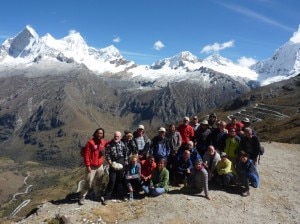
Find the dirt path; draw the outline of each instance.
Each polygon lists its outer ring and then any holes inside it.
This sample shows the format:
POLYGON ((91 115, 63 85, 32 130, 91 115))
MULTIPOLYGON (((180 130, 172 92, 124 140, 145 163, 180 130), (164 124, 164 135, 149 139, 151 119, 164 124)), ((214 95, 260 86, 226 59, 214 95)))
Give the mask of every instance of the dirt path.
POLYGON ((49 203, 44 204, 37 215, 33 215, 20 223, 42 223, 48 218, 54 218, 58 213, 72 223, 126 223, 130 224, 161 223, 179 224, 192 223, 296 223, 300 223, 300 192, 299 188, 300 180, 300 145, 295 145, 276 143, 263 143, 266 150, 265 154, 261 160, 261 164, 258 166, 261 178, 261 184, 260 188, 256 189, 251 188, 251 196, 244 198, 237 194, 216 190, 209 191, 214 200, 209 201, 200 195, 191 196, 182 194, 178 188, 171 188, 170 193, 154 198, 147 198, 130 202, 110 203, 106 206, 102 206, 98 203, 90 201, 86 204, 80 207, 76 203, 56 205, 49 203))

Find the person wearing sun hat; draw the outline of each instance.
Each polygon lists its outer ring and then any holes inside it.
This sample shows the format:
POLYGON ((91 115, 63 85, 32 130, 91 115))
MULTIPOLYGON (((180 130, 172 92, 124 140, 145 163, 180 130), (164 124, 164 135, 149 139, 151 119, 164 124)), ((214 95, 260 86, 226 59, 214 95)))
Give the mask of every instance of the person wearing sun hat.
POLYGON ((251 122, 249 118, 245 117, 242 121, 243 127, 241 133, 240 131, 241 136, 244 136, 245 134, 245 128, 251 128, 252 130, 253 135, 256 135, 256 131, 251 127, 251 122))
POLYGON ((127 150, 127 154, 128 158, 129 159, 131 155, 137 155, 138 153, 138 149, 134 140, 133 139, 133 135, 131 131, 129 130, 125 130, 124 132, 124 136, 121 141, 125 144, 127 150))
POLYGON ((207 120, 203 120, 200 122, 200 126, 195 133, 195 141, 197 142, 196 147, 198 151, 202 158, 205 153, 207 149, 207 147, 211 144, 212 136, 212 132, 210 128, 207 120))
POLYGON ((248 154, 244 151, 240 151, 239 156, 239 160, 237 164, 237 172, 239 181, 241 185, 241 195, 245 197, 250 195, 250 189, 249 185, 251 184, 255 189, 259 186, 260 180, 257 168, 256 167, 251 159, 249 159, 249 154, 248 154))
POLYGON ((216 178, 217 178, 217 182, 226 189, 229 185, 230 181, 232 180, 234 176, 232 172, 232 162, 227 158, 227 154, 224 152, 222 152, 221 155, 221 159, 217 164, 217 174, 218 174, 216 178))
POLYGON ((158 135, 156 136, 152 139, 152 143, 150 149, 150 154, 154 156, 156 162, 157 164, 160 159, 165 159, 167 162, 167 159, 170 153, 170 148, 168 138, 164 135, 166 134, 166 130, 164 127, 160 127, 158 131, 158 135))
POLYGON ((187 116, 183 118, 183 123, 179 125, 177 129, 181 136, 182 142, 181 148, 182 147, 184 148, 188 142, 194 139, 194 135, 195 135, 193 127, 189 124, 190 119, 187 116))
POLYGON ((144 125, 140 124, 137 129, 133 134, 133 140, 138 149, 139 160, 146 159, 148 153, 150 148, 151 142, 150 138, 146 135, 145 130, 145 129, 144 125))
POLYGON ((252 159, 255 165, 258 161, 259 156, 260 152, 261 146, 259 138, 255 135, 253 133, 251 128, 249 127, 248 127, 244 129, 245 134, 241 139, 241 141, 239 145, 239 150, 237 151, 244 151, 249 154, 249 158, 252 159))

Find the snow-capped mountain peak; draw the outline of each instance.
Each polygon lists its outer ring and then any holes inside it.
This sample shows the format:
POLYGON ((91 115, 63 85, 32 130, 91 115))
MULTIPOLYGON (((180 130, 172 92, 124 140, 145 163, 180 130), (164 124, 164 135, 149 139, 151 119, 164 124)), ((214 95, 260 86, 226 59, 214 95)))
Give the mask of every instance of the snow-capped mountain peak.
POLYGON ((30 25, 26 25, 25 28, 21 33, 23 32, 27 32, 30 33, 30 34, 34 39, 38 39, 39 37, 39 36, 36 32, 30 25))
POLYGON ((298 30, 295 32, 294 33, 292 37, 290 39, 291 42, 296 43, 300 43, 300 26, 299 24, 298 30))
POLYGON ((209 56, 206 58, 205 58, 204 62, 207 63, 215 63, 221 65, 225 65, 229 63, 233 63, 232 61, 228 59, 221 56, 220 54, 216 53, 214 54, 213 54, 209 56))
POLYGON ((259 62, 250 67, 252 69, 259 73, 259 80, 263 86, 275 82, 290 78, 295 76, 300 73, 300 26, 298 30, 294 35, 289 39, 291 40, 287 42, 282 46, 276 50, 272 58, 259 62))
POLYGON ((250 69, 246 67, 243 67, 233 63, 232 61, 226 58, 225 58, 218 54, 214 54, 210 56, 209 56, 203 60, 202 64, 203 66, 219 72, 222 73, 227 74, 234 77, 242 77, 247 78, 252 80, 256 80, 258 76, 258 74, 250 69))
MULTIPOLYGON (((18 34, 13 38, 11 38, 5 41, 3 45, 3 49, 6 50, 7 55, 8 55, 14 58, 19 57, 25 57, 29 54, 32 47, 40 37, 38 35, 33 28, 28 25, 18 34)), ((3 55, 1 51, 0 50, 0 55, 2 55, 3 55)), ((1 56, 0 57, 1 60, 1 56)))
POLYGON ((113 45, 111 45, 105 48, 100 49, 99 51, 101 54, 106 60, 110 58, 120 58, 122 57, 119 50, 113 45))
POLYGON ((85 41, 82 36, 81 36, 79 32, 73 31, 69 34, 69 35, 63 38, 62 39, 61 41, 65 43, 68 47, 67 48, 71 50, 77 50, 81 48, 82 49, 84 49, 88 47, 85 41))
POLYGON ((0 48, 0 63, 7 67, 16 67, 29 66, 42 61, 45 63, 61 62, 85 64, 91 70, 100 74, 106 72, 114 73, 124 71, 129 67, 133 67, 134 63, 126 60, 114 46, 110 46, 102 49, 97 49, 88 46, 84 39, 79 32, 71 31, 68 36, 61 39, 56 39, 47 33, 46 35, 40 38, 31 26, 26 26, 24 30, 17 35, 16 37, 6 40, 0 48))
POLYGON ((197 68, 199 68, 199 64, 198 67, 196 64, 201 61, 194 55, 190 52, 188 51, 184 51, 172 57, 159 60, 153 64, 151 66, 152 69, 160 69, 164 67, 168 67, 172 69, 177 69, 180 67, 185 68, 189 68, 194 67, 191 69, 195 69, 195 64, 197 68))
POLYGON ((146 65, 141 65, 137 66, 133 61, 126 60, 115 46, 111 45, 102 49, 98 49, 88 46, 86 42, 79 32, 75 31, 71 31, 67 36, 61 39, 56 39, 48 33, 44 36, 40 37, 31 26, 26 26, 17 36, 7 39, 0 47, 0 69, 14 68, 18 68, 22 69, 27 66, 37 65, 41 62, 43 62, 41 69, 50 68, 56 63, 63 67, 65 62, 71 65, 83 64, 92 71, 98 74, 111 76, 115 74, 119 77, 126 79, 136 78, 142 80, 164 80, 163 83, 166 83, 178 80, 187 80, 194 76, 195 79, 209 70, 210 72, 214 71, 234 77, 244 79, 258 80, 265 84, 269 83, 298 74, 300 70, 300 27, 294 34, 287 43, 277 50, 272 58, 258 63, 249 68, 241 66, 224 57, 219 54, 214 54, 202 60, 188 51, 184 51, 171 57, 159 60, 150 66, 146 65))
POLYGON ((200 60, 197 57, 190 52, 188 51, 184 51, 180 53, 171 58, 171 60, 180 61, 180 60, 183 61, 194 63, 196 63, 200 60))

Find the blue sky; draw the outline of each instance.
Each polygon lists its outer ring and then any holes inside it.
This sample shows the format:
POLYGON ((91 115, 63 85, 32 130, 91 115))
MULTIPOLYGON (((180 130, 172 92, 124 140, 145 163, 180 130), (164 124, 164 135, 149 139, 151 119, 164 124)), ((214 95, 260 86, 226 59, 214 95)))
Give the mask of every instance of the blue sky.
POLYGON ((241 58, 259 60, 270 58, 276 49, 289 40, 298 29, 300 22, 300 0, 294 0, 53 0, 49 1, 35 0, 19 0, 13 1, 5 0, 0 3, 1 8, 0 19, 0 42, 3 43, 5 39, 12 37, 24 29, 26 25, 31 25, 41 37, 49 32, 56 40, 68 35, 70 31, 75 30, 81 34, 89 46, 97 48, 103 48, 113 44, 127 60, 133 60, 138 64, 151 64, 157 60, 173 56, 183 51, 189 51, 198 57, 202 59, 215 52, 236 62, 241 58))

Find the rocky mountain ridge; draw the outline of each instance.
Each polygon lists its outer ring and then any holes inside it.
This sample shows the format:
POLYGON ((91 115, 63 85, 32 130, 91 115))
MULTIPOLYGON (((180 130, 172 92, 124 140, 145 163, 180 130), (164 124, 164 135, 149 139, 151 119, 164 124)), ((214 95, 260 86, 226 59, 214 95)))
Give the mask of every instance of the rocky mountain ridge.
POLYGON ((155 127, 173 121, 181 120, 186 115, 190 116, 199 112, 215 108, 223 103, 224 99, 229 100, 233 99, 237 96, 249 91, 249 87, 241 84, 230 77, 214 73, 204 76, 201 87, 196 83, 190 81, 170 83, 165 87, 157 88, 152 88, 150 83, 139 84, 144 87, 133 92, 131 87, 135 85, 115 78, 103 78, 94 74, 84 66, 70 67, 61 71, 50 70, 42 76, 32 76, 33 70, 29 69, 21 75, 0 78, 0 94, 2 98, 0 105, 0 140, 1 150, 0 155, 12 155, 18 150, 24 154, 20 159, 26 159, 43 161, 52 164, 76 165, 80 161, 76 151, 87 139, 89 135, 95 129, 100 126, 106 129, 109 140, 111 134, 117 129, 134 129, 141 121, 147 127, 155 127), (31 152, 26 154, 24 148, 31 148, 31 152))

